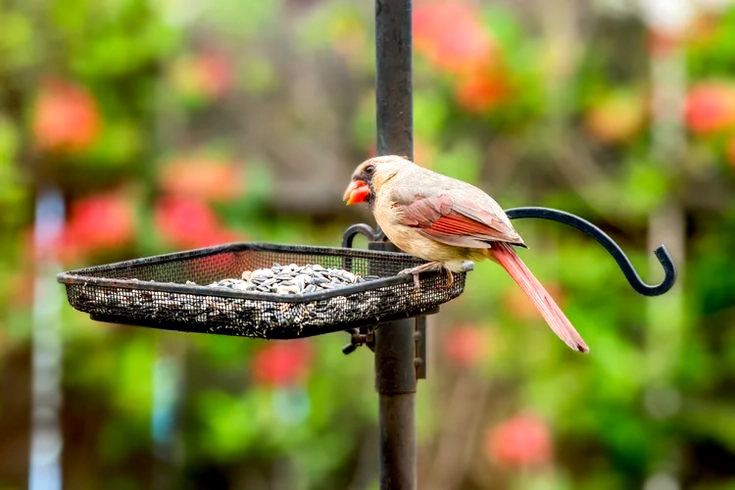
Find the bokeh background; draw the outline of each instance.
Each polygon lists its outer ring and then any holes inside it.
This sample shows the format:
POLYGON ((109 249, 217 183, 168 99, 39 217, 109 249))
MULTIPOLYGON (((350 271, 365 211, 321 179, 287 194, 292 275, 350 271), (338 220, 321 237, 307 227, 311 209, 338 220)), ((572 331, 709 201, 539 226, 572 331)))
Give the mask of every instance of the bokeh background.
MULTIPOLYGON (((371 219, 365 209, 344 208, 340 196, 355 165, 375 152, 373 2, 352 0, 66 0, 4 0, 0 15, 0 489, 215 489, 377 489, 377 409, 371 354, 365 348, 346 358, 340 351, 348 336, 339 333, 303 341, 278 342, 166 332, 96 323, 67 306, 54 274, 69 268, 241 240, 337 245, 346 226, 371 219)), ((676 259, 681 279, 667 296, 646 299, 634 293, 607 254, 591 240, 554 222, 516 222, 531 247, 521 255, 551 289, 591 347, 588 357, 571 352, 548 331, 529 303, 495 264, 480 264, 469 277, 466 293, 431 319, 429 379, 420 383, 418 415, 420 489, 735 489, 735 65, 735 7, 723 0, 455 0, 414 0, 415 156, 422 165, 482 186, 504 206, 545 205, 572 211, 599 224, 622 244, 649 282, 663 276, 650 251, 664 242, 676 259)))

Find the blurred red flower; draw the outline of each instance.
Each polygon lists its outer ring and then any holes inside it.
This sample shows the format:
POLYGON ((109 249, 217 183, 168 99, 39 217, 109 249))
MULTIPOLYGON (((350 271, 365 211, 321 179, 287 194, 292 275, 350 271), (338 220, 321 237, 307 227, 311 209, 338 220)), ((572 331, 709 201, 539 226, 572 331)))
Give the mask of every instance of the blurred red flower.
POLYGON ((43 84, 36 98, 33 108, 33 134, 36 147, 45 151, 58 151, 81 152, 89 148, 98 138, 101 127, 101 119, 96 102, 85 88, 65 81, 54 80, 43 84))
POLYGON ((225 95, 232 87, 234 79, 232 63, 229 57, 222 52, 213 49, 209 49, 178 59, 173 65, 171 79, 175 91, 187 98, 209 101, 218 99, 225 95))
POLYGON ((646 99, 639 94, 629 91, 621 90, 609 93, 599 98, 595 102, 587 111, 584 117, 584 122, 586 130, 599 141, 609 144, 622 143, 628 141, 641 131, 645 124, 648 111, 646 99))
POLYGON ((735 128, 735 84, 728 81, 705 81, 695 84, 691 89, 687 98, 685 112, 686 121, 689 128, 694 134, 709 134, 735 128))
POLYGON ((457 366, 461 368, 465 368, 478 365, 488 354, 488 337, 486 332, 475 326, 467 324, 461 324, 455 326, 448 331, 444 343, 444 349, 446 357, 457 366))
POLYGON ((226 201, 231 200, 239 196, 243 189, 241 173, 232 161, 201 156, 194 156, 190 157, 181 157, 165 163, 161 169, 159 176, 159 182, 164 191, 172 195, 214 201, 226 201))
POLYGON ((240 236, 235 232, 223 227, 215 213, 205 202, 195 199, 168 196, 159 199, 155 205, 154 214, 154 221, 157 229, 168 245, 184 248, 196 248, 210 246, 238 240, 240 236))
POLYGON ((487 66, 492 64, 497 50, 494 40, 479 21, 480 15, 476 8, 462 2, 442 2, 436 1, 417 6, 414 10, 413 19, 413 41, 416 52, 426 57, 428 61, 439 69, 454 74, 473 71, 479 66, 487 66))
POLYGON ((83 198, 73 203, 70 208, 68 220, 61 234, 59 246, 60 260, 75 260, 81 256, 122 246, 130 243, 134 237, 136 225, 134 205, 130 197, 121 192, 112 191, 83 198))
POLYGON ((269 386, 283 387, 292 386, 304 380, 309 372, 312 355, 311 344, 306 340, 292 340, 290 341, 271 341, 256 353, 251 364, 252 377, 256 383, 269 386))
POLYGON ((552 457, 552 442, 549 428, 544 421, 532 414, 521 414, 506 420, 494 427, 487 430, 485 438, 485 447, 486 455, 500 466, 507 469, 514 469, 534 467, 539 467, 549 463, 552 457))

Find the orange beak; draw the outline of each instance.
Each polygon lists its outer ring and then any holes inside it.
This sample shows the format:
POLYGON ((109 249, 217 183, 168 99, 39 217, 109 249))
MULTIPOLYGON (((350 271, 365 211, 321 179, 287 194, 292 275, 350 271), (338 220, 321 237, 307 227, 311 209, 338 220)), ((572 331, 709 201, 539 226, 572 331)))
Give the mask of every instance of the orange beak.
POLYGON ((344 192, 343 199, 347 205, 351 205, 363 202, 366 202, 370 193, 370 188, 363 180, 353 180, 344 192))

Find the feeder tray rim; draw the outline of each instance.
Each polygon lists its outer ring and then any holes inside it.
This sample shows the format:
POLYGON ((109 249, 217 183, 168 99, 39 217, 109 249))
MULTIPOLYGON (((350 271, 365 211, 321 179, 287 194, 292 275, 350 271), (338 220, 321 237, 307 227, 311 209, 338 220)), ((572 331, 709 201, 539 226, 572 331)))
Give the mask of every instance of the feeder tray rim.
MULTIPOLYGON (((155 291, 242 299, 254 301, 262 301, 296 303, 315 301, 402 284, 413 280, 411 275, 395 275, 329 290, 303 294, 284 295, 273 293, 257 293, 200 285, 189 285, 172 282, 163 282, 132 279, 122 279, 90 276, 86 274, 122 270, 143 265, 151 265, 213 255, 218 253, 231 252, 257 251, 312 255, 329 255, 347 258, 393 258, 422 260, 405 253, 350 248, 255 242, 233 242, 233 243, 150 256, 66 271, 57 275, 57 282, 67 285, 86 285, 146 291, 155 291)), ((470 261, 465 261, 461 274, 473 270, 474 264, 470 261)))

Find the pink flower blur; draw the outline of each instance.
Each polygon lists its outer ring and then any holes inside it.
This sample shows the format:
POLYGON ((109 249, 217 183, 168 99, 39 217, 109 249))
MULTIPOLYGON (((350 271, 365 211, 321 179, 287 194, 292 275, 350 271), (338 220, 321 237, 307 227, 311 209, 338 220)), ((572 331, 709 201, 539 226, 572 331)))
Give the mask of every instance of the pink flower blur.
POLYGON ((735 84, 724 81, 707 81, 698 83, 691 88, 686 101, 685 114, 687 125, 694 134, 709 134, 735 128, 735 84))
POLYGON ((517 469, 543 466, 549 463, 552 457, 552 443, 550 431, 545 422, 533 414, 521 414, 508 419, 487 431, 485 441, 485 450, 489 458, 500 466, 506 469, 517 469))
POLYGON ((448 331, 444 343, 444 349, 446 357, 455 365, 461 368, 471 367, 479 364, 488 355, 487 333, 476 326, 463 324, 455 326, 448 331))

